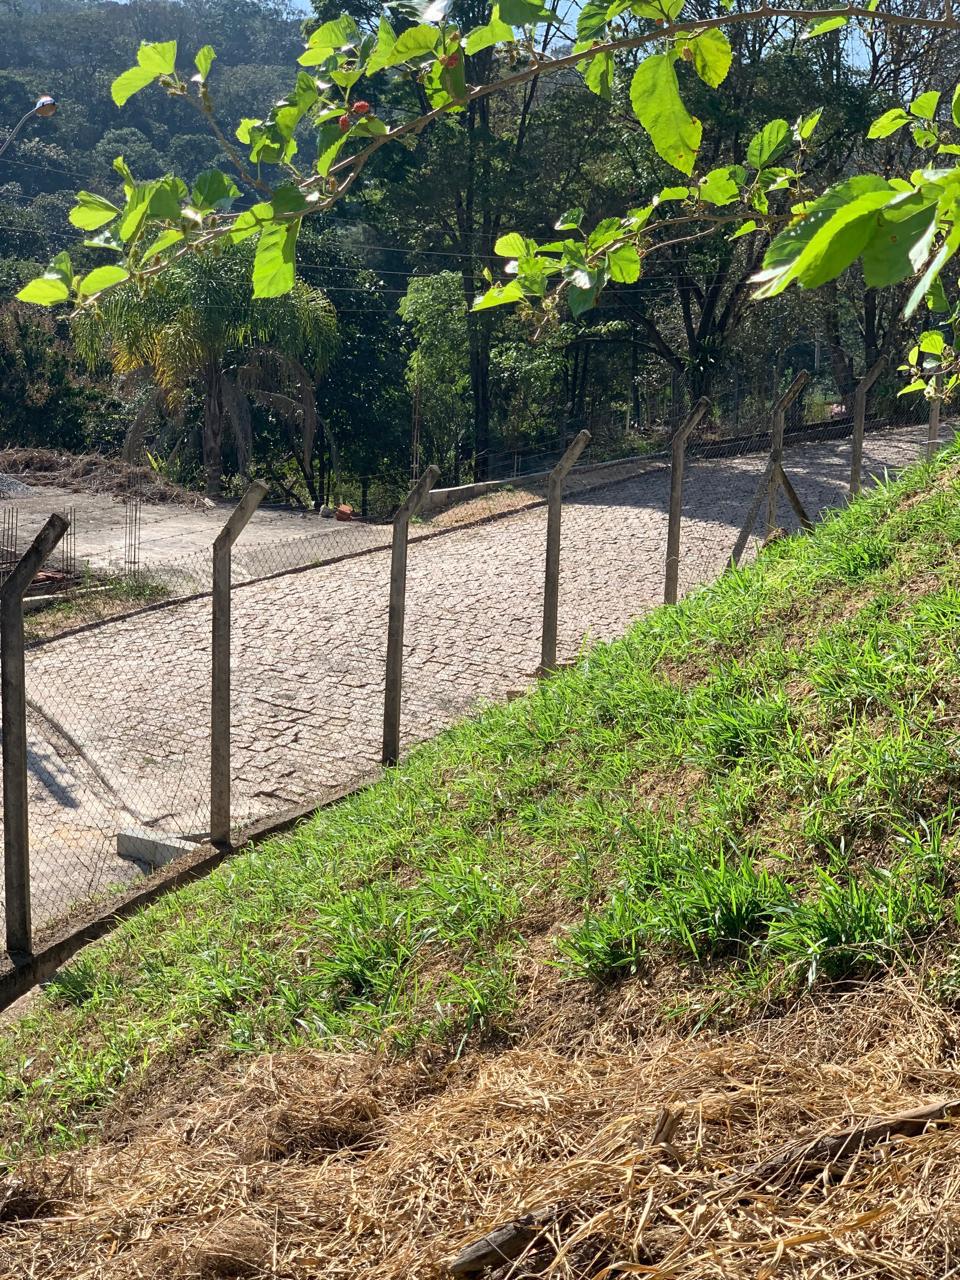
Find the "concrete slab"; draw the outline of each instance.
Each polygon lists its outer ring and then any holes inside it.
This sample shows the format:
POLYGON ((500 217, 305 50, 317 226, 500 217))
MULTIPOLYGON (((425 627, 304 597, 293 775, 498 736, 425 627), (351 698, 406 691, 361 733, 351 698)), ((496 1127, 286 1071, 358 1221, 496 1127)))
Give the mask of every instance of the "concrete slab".
POLYGON ((127 860, 145 864, 149 867, 154 868, 165 865, 176 858, 197 848, 196 842, 142 828, 136 828, 117 832, 117 855, 127 860))

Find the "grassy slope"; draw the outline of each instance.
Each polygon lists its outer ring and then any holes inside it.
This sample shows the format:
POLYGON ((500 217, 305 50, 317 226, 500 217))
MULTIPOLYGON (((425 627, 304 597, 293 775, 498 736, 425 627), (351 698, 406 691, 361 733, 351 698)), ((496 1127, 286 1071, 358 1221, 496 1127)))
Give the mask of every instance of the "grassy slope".
POLYGON ((954 934, 955 812, 949 795, 959 776, 960 462, 955 452, 864 496, 809 536, 773 544, 755 565, 641 621, 623 641, 599 648, 524 699, 490 710, 416 752, 384 781, 281 838, 241 855, 205 881, 145 911, 71 965, 0 1042, 0 1110, 6 1145, 72 1143, 97 1127, 106 1107, 177 1071, 184 1057, 308 1045, 441 1042, 455 1051, 467 1036, 519 1034, 571 990, 592 1003, 597 987, 630 972, 641 972, 661 1013, 690 1024, 735 1015, 747 1004, 789 998, 809 983, 870 976, 923 943, 945 958, 954 934))

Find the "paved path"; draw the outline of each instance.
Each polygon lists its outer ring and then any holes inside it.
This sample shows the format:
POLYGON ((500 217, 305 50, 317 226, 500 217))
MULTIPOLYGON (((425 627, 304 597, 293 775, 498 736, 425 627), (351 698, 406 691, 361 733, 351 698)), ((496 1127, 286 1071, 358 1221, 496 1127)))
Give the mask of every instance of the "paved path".
MULTIPOLYGON (((52 512, 62 512, 71 516, 77 560, 96 570, 118 572, 126 568, 127 505, 121 500, 106 494, 78 493, 51 486, 32 486, 24 492, 0 493, 0 510, 16 508, 18 546, 23 551, 52 512)), ((269 507, 256 511, 238 548, 236 571, 239 579, 255 573, 272 572, 384 540, 382 529, 356 523, 347 525, 311 512, 269 507)), ((194 507, 142 502, 139 511, 139 564, 166 579, 172 588, 187 591, 206 588, 212 544, 235 504, 231 502, 201 503, 194 507)), ((57 550, 52 561, 56 567, 59 562, 57 550)))
MULTIPOLYGON (((62 911, 77 899, 136 873, 114 853, 117 830, 146 823, 168 832, 199 833, 207 828, 209 600, 196 600, 104 624, 29 651, 32 846, 36 919, 62 911)), ((303 801, 369 771, 379 756, 389 553, 380 551, 251 585, 234 592, 234 817, 243 822, 303 801)), ((530 681, 538 660, 545 519, 542 506, 412 544, 409 557, 404 716, 404 743, 432 735, 487 699, 497 699, 530 681)), ((559 648, 562 657, 573 657, 585 641, 614 637, 661 598, 668 472, 656 464, 642 474, 572 498, 564 510, 559 648)), ((697 461, 688 466, 680 575, 682 591, 714 578, 724 567, 764 465, 762 456, 697 461)), ((848 483, 849 440, 790 449, 786 466, 810 511, 843 501, 848 483)), ((926 428, 910 428, 867 435, 864 465, 875 472, 915 460, 926 428)))

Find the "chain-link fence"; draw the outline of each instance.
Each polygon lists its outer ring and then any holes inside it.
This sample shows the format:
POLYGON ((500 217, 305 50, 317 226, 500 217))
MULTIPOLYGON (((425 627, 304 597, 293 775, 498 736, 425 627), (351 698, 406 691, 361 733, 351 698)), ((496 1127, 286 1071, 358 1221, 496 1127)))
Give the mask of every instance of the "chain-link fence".
MULTIPOLYGON (((712 402, 663 433, 662 446, 637 457, 597 463, 589 446, 560 487, 545 471, 427 494, 404 539, 387 523, 259 511, 232 548, 229 605, 230 695, 216 719, 212 545, 228 512, 216 509, 201 530, 207 546, 180 556, 155 557, 148 549, 149 511, 137 510, 141 539, 135 552, 124 524, 125 582, 147 585, 117 616, 74 621, 27 641, 24 656, 26 796, 30 827, 29 886, 35 941, 52 924, 150 868, 211 837, 212 754, 226 750, 230 788, 229 830, 235 840, 248 823, 320 801, 393 759, 385 718, 397 672, 388 676, 388 633, 397 637, 397 600, 403 604, 402 691, 399 740, 403 747, 432 735, 488 700, 501 700, 532 684, 543 668, 573 659, 586 645, 621 634, 633 619, 671 594, 665 567, 672 520, 678 596, 721 573, 733 554, 751 555, 772 524, 787 529, 846 499, 857 438, 857 414, 807 422, 783 386, 768 407, 767 421, 745 431, 712 402), (543 638, 551 632, 548 547, 554 518, 560 518, 555 653, 543 638), (686 421, 683 448, 668 448, 686 421), (407 547, 405 575, 397 557, 407 547)), ((863 479, 912 462, 927 448, 927 420, 889 423, 863 411, 863 479)), ((21 746, 9 693, 17 659, 4 630, 4 783, 21 746)), ((82 515, 65 563, 62 539, 39 563, 44 573, 84 579, 82 515)), ((7 868, 24 865, 25 833, 17 817, 5 827, 7 868)), ((16 573, 23 536, 16 555, 5 553, 0 579, 16 573)), ((28 591, 45 580, 32 568, 28 591)), ((4 803, 18 803, 11 785, 4 803)))

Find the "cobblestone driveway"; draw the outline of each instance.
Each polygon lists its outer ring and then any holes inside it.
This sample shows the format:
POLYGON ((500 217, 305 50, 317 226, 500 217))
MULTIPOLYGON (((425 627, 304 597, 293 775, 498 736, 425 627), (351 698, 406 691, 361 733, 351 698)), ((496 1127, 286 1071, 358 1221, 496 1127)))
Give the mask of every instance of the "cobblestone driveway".
MULTIPOLYGON (((31 818, 35 920, 48 918, 83 896, 136 873, 114 854, 117 830, 147 823, 163 831, 197 834, 206 829, 210 601, 195 600, 102 625, 29 651, 31 818)), ((241 823, 321 794, 370 770, 379 757, 389 552, 382 551, 253 584, 234 591, 234 817, 241 823)), ((411 545, 409 556, 404 715, 404 743, 432 735, 486 699, 497 699, 530 681, 538 660, 546 514, 542 506, 411 545)), ((614 637, 661 598, 668 472, 657 464, 642 474, 572 498, 563 510, 560 657, 573 657, 585 641, 614 637)), ((724 569, 765 460, 755 456, 692 462, 688 468, 681 563, 681 590, 709 580, 724 569)), ((811 513, 844 500, 848 478, 849 440, 789 449, 787 468, 811 513)), ((864 465, 874 473, 915 460, 926 428, 910 428, 867 435, 864 465)))

